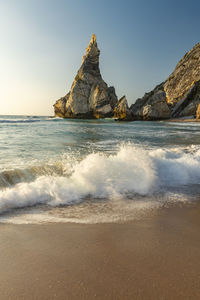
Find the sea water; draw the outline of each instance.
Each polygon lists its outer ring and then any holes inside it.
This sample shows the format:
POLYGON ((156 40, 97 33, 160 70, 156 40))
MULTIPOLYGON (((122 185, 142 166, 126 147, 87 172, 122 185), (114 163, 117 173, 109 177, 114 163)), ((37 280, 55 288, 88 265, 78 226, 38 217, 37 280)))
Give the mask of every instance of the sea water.
POLYGON ((56 118, 32 116, 0 116, 0 222, 17 223, 71 222, 84 223, 115 222, 125 221, 140 217, 149 212, 154 212, 163 206, 167 207, 175 203, 188 203, 200 200, 200 123, 144 122, 116 122, 112 119, 98 120, 71 120, 56 118))

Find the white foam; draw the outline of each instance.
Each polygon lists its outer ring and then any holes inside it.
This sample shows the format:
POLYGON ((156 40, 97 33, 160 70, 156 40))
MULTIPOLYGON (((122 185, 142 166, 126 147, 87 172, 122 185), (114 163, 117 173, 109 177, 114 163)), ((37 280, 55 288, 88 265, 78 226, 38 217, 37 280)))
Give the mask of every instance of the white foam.
POLYGON ((6 212, 12 209, 31 206, 38 204, 50 205, 55 207, 61 205, 80 203, 85 197, 117 199, 124 198, 127 194, 150 195, 164 187, 177 186, 200 183, 200 151, 195 149, 188 151, 178 149, 170 150, 159 149, 155 150, 145 150, 129 144, 121 147, 115 155, 108 155, 97 153, 90 154, 80 162, 74 163, 71 175, 59 177, 57 176, 40 176, 35 181, 28 183, 20 183, 10 188, 0 191, 0 212, 6 212))
POLYGON ((169 150, 158 149, 150 152, 150 157, 152 158, 154 166, 156 170, 157 177, 159 178, 159 184, 165 186, 174 186, 190 184, 200 184, 200 151, 193 152, 193 148, 191 148, 189 152, 187 148, 187 152, 179 149, 169 150))

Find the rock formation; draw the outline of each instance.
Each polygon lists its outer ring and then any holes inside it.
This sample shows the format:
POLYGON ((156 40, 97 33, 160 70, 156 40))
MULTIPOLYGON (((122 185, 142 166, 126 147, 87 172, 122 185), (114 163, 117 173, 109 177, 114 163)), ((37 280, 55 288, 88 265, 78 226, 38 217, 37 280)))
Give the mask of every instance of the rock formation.
POLYGON ((189 90, 182 99, 178 101, 176 105, 172 108, 171 115, 173 117, 180 117, 191 116, 195 116, 198 104, 200 103, 200 81, 198 81, 194 83, 189 90))
POLYGON ((196 115, 196 120, 200 121, 200 103, 197 108, 196 115))
POLYGON ((192 50, 185 54, 166 81, 155 87, 151 92, 147 93, 141 98, 137 99, 135 103, 128 107, 128 103, 125 96, 118 101, 114 87, 108 87, 106 83, 102 79, 99 67, 99 59, 100 51, 98 48, 95 35, 93 35, 84 55, 82 59, 82 64, 67 95, 59 99, 54 105, 55 115, 60 117, 69 118, 97 118, 114 117, 115 119, 127 121, 134 120, 158 120, 196 115, 199 119, 200 89, 200 43, 194 46, 192 50))
POLYGON ((166 81, 164 88, 166 95, 167 102, 172 106, 172 114, 171 112, 172 117, 181 117, 195 115, 197 108, 199 102, 200 104, 200 42, 184 55, 184 56, 177 65, 173 73, 169 77, 166 81))
POLYGON ((177 117, 194 116, 196 115, 197 107, 200 102, 200 43, 199 43, 193 47, 193 49, 186 53, 182 59, 180 60, 172 74, 168 78, 165 82, 156 87, 154 90, 149 93, 145 94, 143 98, 137 100, 130 108, 134 120, 135 119, 148 120, 165 119, 170 117, 177 118, 177 117))
POLYGON ((132 119, 135 120, 157 120, 166 119, 170 118, 170 110, 167 104, 166 99, 166 95, 164 91, 164 83, 159 84, 154 90, 150 92, 145 94, 142 98, 137 99, 135 103, 131 105, 130 110, 132 115, 132 119))
POLYGON ((130 109, 129 109, 127 100, 125 96, 123 96, 118 102, 114 109, 114 117, 116 120, 123 121, 128 121, 132 120, 132 117, 130 109))
POLYGON ((115 91, 114 87, 108 87, 106 83, 102 79, 99 67, 99 59, 100 51, 98 48, 96 40, 96 36, 93 34, 85 54, 82 59, 82 64, 76 76, 69 92, 67 95, 59 99, 54 105, 55 115, 60 117, 67 118, 97 118, 112 117, 114 113, 114 108, 118 101, 115 91))
POLYGON ((196 82, 200 80, 200 43, 199 43, 193 47, 190 51, 186 53, 182 59, 180 60, 172 74, 169 76, 165 83, 164 87, 165 93, 166 91, 167 102, 173 105, 174 105, 179 101, 186 97, 189 92, 196 82))

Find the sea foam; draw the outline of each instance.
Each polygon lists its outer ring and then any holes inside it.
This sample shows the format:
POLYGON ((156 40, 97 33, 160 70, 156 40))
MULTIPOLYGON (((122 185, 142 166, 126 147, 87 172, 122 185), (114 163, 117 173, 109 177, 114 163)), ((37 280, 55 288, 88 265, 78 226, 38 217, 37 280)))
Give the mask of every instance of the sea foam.
POLYGON ((93 153, 88 155, 82 160, 73 164, 68 175, 39 175, 31 182, 22 182, 7 188, 0 191, 0 212, 2 213, 17 208, 33 206, 39 204, 57 207, 55 206, 76 204, 82 202, 86 197, 92 199, 120 199, 128 197, 132 199, 138 195, 151 198, 156 193, 164 189, 171 187, 181 187, 187 185, 200 184, 200 150, 191 148, 189 149, 176 149, 166 150, 162 149, 152 150, 146 150, 130 144, 122 145, 116 154, 108 155, 100 153, 93 153))

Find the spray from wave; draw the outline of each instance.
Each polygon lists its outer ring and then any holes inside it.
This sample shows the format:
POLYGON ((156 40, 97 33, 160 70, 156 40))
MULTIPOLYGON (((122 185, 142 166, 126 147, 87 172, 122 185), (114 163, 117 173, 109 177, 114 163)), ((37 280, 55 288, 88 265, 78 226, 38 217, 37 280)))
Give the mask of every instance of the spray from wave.
MULTIPOLYGON (((86 199, 107 199, 114 200, 131 199, 132 202, 137 199, 143 197, 151 206, 154 202, 158 203, 157 199, 153 196, 164 190, 169 192, 169 189, 175 187, 180 189, 186 186, 199 185, 200 181, 200 150, 190 148, 191 151, 178 149, 168 150, 159 149, 155 150, 145 150, 129 144, 121 146, 119 150, 116 154, 108 155, 100 153, 94 153, 90 154, 80 161, 73 163, 68 171, 54 174, 42 174, 38 172, 31 182, 21 182, 13 186, 7 188, 0 191, 0 213, 6 212, 16 208, 21 208, 33 206, 41 204, 50 207, 56 207, 81 203, 86 199)), ((167 197, 163 197, 165 202, 167 197)))

